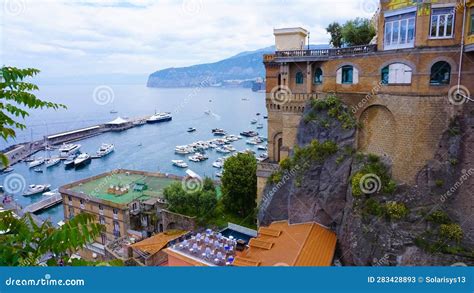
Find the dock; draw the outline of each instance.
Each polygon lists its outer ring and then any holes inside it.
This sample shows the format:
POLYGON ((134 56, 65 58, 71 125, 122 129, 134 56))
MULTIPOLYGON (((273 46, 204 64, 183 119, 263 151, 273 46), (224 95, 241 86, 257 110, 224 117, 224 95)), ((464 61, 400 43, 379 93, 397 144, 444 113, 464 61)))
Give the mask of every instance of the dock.
POLYGON ((30 205, 23 209, 23 213, 36 213, 41 211, 59 204, 62 203, 62 199, 61 195, 58 193, 44 199, 40 201, 30 205))

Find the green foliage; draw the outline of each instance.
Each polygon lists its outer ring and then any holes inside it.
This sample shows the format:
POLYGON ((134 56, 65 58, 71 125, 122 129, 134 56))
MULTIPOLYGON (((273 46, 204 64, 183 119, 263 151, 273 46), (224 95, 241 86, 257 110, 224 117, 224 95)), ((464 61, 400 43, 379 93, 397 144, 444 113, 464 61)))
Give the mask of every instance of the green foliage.
POLYGON ((435 183, 436 187, 440 188, 444 186, 444 180, 440 179, 436 180, 435 179, 435 183))
POLYGON ((331 36, 330 43, 334 48, 340 48, 343 44, 342 27, 339 23, 335 22, 332 22, 326 29, 326 30, 330 35, 331 36))
POLYGON ((363 211, 368 214, 371 215, 379 217, 384 215, 385 211, 384 207, 376 200, 372 198, 369 198, 365 203, 365 207, 364 205, 363 211))
POLYGON ((206 179, 203 183, 203 187, 201 191, 191 192, 186 192, 183 188, 180 182, 173 183, 164 190, 164 195, 169 205, 170 211, 189 216, 196 217, 199 219, 203 219, 212 216, 217 205, 217 196, 214 184, 213 182, 206 179))
POLYGON ((464 234, 462 229, 460 225, 458 224, 453 223, 451 224, 444 224, 440 225, 439 230, 440 237, 444 240, 449 240, 454 241, 458 243, 460 243, 463 238, 464 234))
MULTIPOLYGON (((15 129, 23 130, 27 127, 22 123, 18 122, 16 118, 25 119, 29 114, 26 109, 36 109, 51 108, 53 109, 66 108, 64 105, 48 102, 37 98, 32 92, 39 90, 37 85, 27 82, 26 80, 35 76, 39 73, 39 70, 30 68, 26 69, 20 69, 13 67, 2 67, 0 71, 0 136, 6 141, 10 138, 14 139, 16 135, 15 129)), ((0 154, 0 159, 3 166, 8 166, 8 160, 4 154, 0 154)))
MULTIPOLYGON (((333 118, 339 121, 342 125, 343 129, 353 129, 357 127, 357 122, 353 115, 342 102, 339 98, 333 95, 329 95, 326 99, 315 99, 311 100, 312 111, 309 112, 304 119, 306 123, 315 120, 317 116, 316 111, 321 111, 326 110, 329 117, 333 118)), ((320 121, 322 127, 327 128, 331 127, 329 121, 325 120, 320 121)))
POLYGON ((252 154, 238 154, 238 155, 230 158, 225 162, 222 180, 223 203, 227 211, 244 217, 253 213, 256 207, 257 187, 257 178, 256 174, 257 166, 257 162, 255 158, 252 154))
POLYGON ((357 197, 361 196, 363 193, 360 187, 361 180, 365 175, 369 174, 373 174, 377 176, 380 180, 382 193, 387 194, 392 194, 397 190, 397 185, 395 181, 391 179, 387 166, 382 162, 378 156, 371 154, 364 158, 363 154, 357 154, 356 160, 361 161, 366 161, 360 171, 355 174, 351 180, 352 190, 354 196, 357 197))
POLYGON ((404 218, 409 214, 409 210, 403 203, 399 203, 392 201, 393 202, 388 202, 385 206, 385 212, 388 218, 392 219, 393 220, 400 220, 404 218))
POLYGON ((452 223, 451 219, 450 218, 446 212, 439 210, 437 211, 436 211, 427 216, 427 221, 432 222, 438 224, 448 224, 452 223))
POLYGON ((89 214, 82 213, 70 220, 59 229, 55 229, 50 222, 46 222, 40 226, 36 224, 29 213, 22 218, 15 217, 11 211, 0 213, 0 266, 38 266, 42 257, 48 253, 52 253, 56 256, 55 260, 63 259, 67 262, 72 254, 95 240, 105 228, 101 225, 95 223, 95 217, 89 214))
POLYGON ((360 187, 360 183, 362 178, 365 174, 361 173, 363 172, 357 172, 352 178, 351 183, 352 191, 352 195, 355 197, 359 197, 363 195, 363 192, 360 187))
POLYGON ((369 44, 376 34, 376 31, 370 20, 365 18, 355 18, 357 19, 347 21, 343 26, 341 31, 344 44, 348 46, 352 46, 365 45, 369 44))
POLYGON ((459 160, 455 158, 453 158, 449 160, 450 164, 453 166, 455 166, 459 164, 459 160))

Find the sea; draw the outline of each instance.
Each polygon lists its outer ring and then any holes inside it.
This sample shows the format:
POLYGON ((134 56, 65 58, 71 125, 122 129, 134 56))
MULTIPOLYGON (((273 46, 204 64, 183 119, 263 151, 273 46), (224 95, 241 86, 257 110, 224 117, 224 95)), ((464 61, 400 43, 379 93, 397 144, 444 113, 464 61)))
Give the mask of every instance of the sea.
MULTIPOLYGON (((26 163, 19 163, 13 166, 14 172, 0 176, 1 185, 15 191, 14 199, 22 208, 40 200, 42 196, 23 197, 22 192, 31 184, 51 184, 51 189, 56 189, 63 185, 120 168, 173 174, 183 176, 186 170, 174 167, 170 160, 182 159, 188 162, 190 169, 201 176, 216 178, 217 169, 211 164, 222 155, 212 150, 207 151, 208 161, 197 163, 189 162, 186 156, 176 155, 174 151, 176 145, 185 145, 197 141, 213 139, 212 129, 221 128, 232 134, 239 135, 242 131, 256 130, 265 138, 267 133, 265 94, 241 88, 208 88, 202 87, 166 89, 149 88, 139 85, 43 85, 36 94, 39 98, 66 105, 67 109, 39 109, 30 111, 30 116, 23 120, 28 129, 17 131, 17 139, 0 143, 0 150, 17 143, 43 139, 44 136, 105 123, 114 120, 119 117, 130 118, 152 115, 156 112, 171 112, 174 118, 171 122, 156 124, 149 124, 118 133, 107 133, 77 142, 82 145, 80 150, 94 155, 102 143, 110 143, 115 145, 115 152, 104 158, 92 160, 91 164, 80 170, 66 170, 62 164, 39 173, 29 169, 26 163), (253 118, 264 125, 263 129, 256 129, 256 125, 250 123, 253 118), (198 130, 192 133, 186 131, 192 126, 198 130), (212 111, 209 116, 205 111, 212 111)), ((63 219, 63 206, 59 205, 37 214, 41 219, 57 223, 63 219)), ((246 138, 232 143, 237 150, 253 149, 257 154, 261 153, 256 146, 246 145, 246 138)), ((44 157, 57 155, 57 149, 49 152, 38 152, 35 157, 44 157)))

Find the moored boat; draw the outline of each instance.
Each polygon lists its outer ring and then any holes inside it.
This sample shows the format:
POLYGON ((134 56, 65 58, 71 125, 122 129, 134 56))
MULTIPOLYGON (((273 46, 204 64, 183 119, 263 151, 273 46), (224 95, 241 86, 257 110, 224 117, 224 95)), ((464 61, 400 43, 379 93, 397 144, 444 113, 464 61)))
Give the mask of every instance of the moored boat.
POLYGON ((147 123, 152 124, 158 123, 171 121, 172 120, 172 116, 171 113, 167 112, 165 113, 158 113, 152 116, 148 119, 146 121, 147 123))
POLYGON ((259 135, 259 133, 254 131, 245 131, 243 132, 239 135, 246 137, 255 137, 259 135))
POLYGON ((213 129, 212 132, 215 136, 223 136, 227 135, 226 131, 222 129, 216 128, 217 129, 213 129))
POLYGON ((63 144, 59 149, 59 157, 62 158, 67 158, 71 155, 78 153, 81 147, 81 145, 79 144, 63 144))
POLYGON ((100 149, 96 152, 98 158, 99 157, 103 157, 113 152, 114 150, 114 145, 112 144, 107 144, 105 143, 101 145, 100 149))
POLYGON ((186 163, 182 160, 172 160, 173 165, 180 168, 188 168, 188 164, 186 163))
POLYGON ((197 131, 195 130, 197 129, 193 127, 189 127, 191 128, 188 128, 187 132, 190 133, 197 131))
POLYGON ((74 167, 77 168, 84 166, 90 163, 91 161, 91 157, 90 155, 86 153, 81 153, 74 161, 74 167))
POLYGON ((36 159, 30 163, 28 164, 30 165, 28 165, 30 169, 33 168, 37 167, 44 164, 45 162, 46 161, 42 158, 37 158, 39 159, 36 159))
POLYGON ((50 168, 55 166, 59 164, 62 161, 58 158, 50 158, 45 161, 46 167, 46 168, 50 168))
POLYGON ((36 185, 32 184, 34 185, 30 185, 26 191, 25 190, 24 196, 30 196, 42 193, 47 191, 50 189, 51 185, 47 184, 43 185, 36 185))

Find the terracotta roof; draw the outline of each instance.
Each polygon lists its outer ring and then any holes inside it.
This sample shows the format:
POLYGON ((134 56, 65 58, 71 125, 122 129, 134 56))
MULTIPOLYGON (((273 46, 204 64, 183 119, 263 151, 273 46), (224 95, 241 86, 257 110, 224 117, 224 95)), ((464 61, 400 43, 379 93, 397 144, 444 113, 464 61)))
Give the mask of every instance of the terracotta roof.
POLYGON ((172 230, 174 231, 169 231, 155 235, 140 242, 131 245, 132 248, 144 252, 148 253, 152 255, 160 251, 167 246, 168 243, 186 234, 188 232, 184 231, 172 230))
POLYGON ((269 227, 259 229, 258 237, 253 239, 249 243, 249 247, 241 256, 237 256, 233 264, 235 266, 331 266, 334 255, 337 241, 336 234, 328 229, 316 223, 308 223, 291 225, 286 221, 272 223, 269 227))

